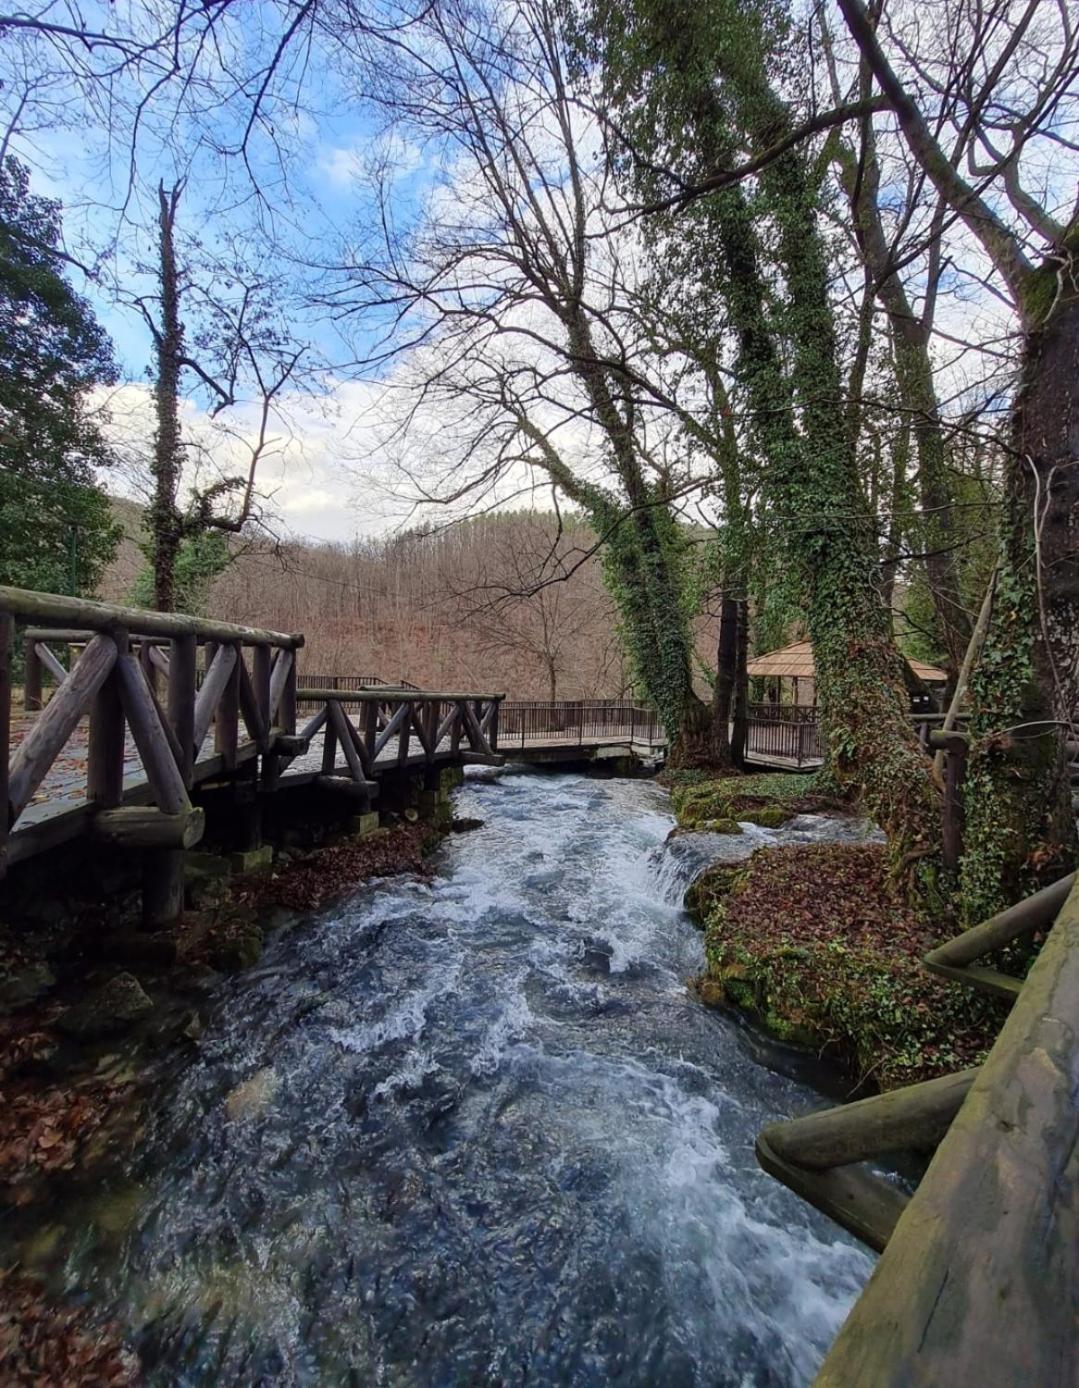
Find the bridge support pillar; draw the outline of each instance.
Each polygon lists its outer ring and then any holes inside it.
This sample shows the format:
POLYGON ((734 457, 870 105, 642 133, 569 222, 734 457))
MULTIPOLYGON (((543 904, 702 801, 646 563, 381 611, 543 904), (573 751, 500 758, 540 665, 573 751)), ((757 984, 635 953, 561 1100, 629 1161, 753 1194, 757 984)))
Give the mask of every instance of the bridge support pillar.
POLYGON ((147 850, 143 856, 142 885, 142 912, 143 928, 153 930, 171 924, 182 913, 184 898, 184 866, 185 854, 182 849, 147 850))

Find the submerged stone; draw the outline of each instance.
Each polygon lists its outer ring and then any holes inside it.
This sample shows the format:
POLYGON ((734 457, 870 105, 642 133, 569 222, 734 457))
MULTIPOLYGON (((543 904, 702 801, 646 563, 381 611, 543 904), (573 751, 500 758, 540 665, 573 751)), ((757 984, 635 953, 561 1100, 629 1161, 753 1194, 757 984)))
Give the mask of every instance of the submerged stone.
POLYGON ((91 992, 79 1003, 65 1010, 55 1024, 63 1031, 79 1040, 90 1040, 123 1032, 153 1012, 154 1004, 133 975, 124 971, 91 992))
POLYGON ((235 1120, 252 1119, 260 1116, 272 1100, 280 1085, 280 1079, 276 1071, 271 1067, 264 1067, 236 1086, 228 1095, 225 1102, 229 1118, 235 1120))

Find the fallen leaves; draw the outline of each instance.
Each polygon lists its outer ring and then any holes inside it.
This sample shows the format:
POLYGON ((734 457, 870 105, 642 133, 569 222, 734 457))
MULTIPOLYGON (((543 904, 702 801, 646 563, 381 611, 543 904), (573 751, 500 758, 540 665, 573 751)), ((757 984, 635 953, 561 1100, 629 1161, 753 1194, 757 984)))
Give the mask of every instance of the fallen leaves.
POLYGON ((115 1330, 94 1320, 83 1308, 49 1301, 39 1284, 21 1274, 0 1270, 0 1381, 8 1388, 126 1388, 141 1381, 135 1353, 126 1348, 115 1330))

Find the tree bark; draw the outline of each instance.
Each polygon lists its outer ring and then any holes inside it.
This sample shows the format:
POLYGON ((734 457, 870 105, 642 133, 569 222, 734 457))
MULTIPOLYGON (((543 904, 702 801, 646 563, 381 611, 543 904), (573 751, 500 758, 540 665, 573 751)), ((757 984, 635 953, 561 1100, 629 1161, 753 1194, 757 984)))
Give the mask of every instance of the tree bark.
POLYGON ((166 192, 163 184, 159 186, 159 266, 161 322, 155 332, 156 378, 154 391, 156 419, 153 459, 154 495, 150 513, 154 602, 157 611, 172 611, 175 605, 175 568, 184 527, 176 505, 183 458, 179 413, 179 390, 183 349, 183 327, 180 317, 180 297, 174 238, 175 216, 183 185, 166 192))

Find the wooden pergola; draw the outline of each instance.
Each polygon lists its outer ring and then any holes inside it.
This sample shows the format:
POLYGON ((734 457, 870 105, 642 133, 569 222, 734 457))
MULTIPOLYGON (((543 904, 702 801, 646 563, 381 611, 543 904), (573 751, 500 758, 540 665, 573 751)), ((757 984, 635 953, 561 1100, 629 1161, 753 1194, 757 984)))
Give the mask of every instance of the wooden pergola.
MULTIPOLYGON (((792 697, 788 702, 794 706, 811 707, 816 706, 816 691, 815 668, 812 646, 809 640, 802 640, 755 658, 748 663, 747 672, 750 677, 770 679, 776 681, 766 702, 775 705, 783 703, 783 679, 792 681, 792 697)), ((916 677, 927 685, 943 685, 948 677, 943 670, 920 661, 909 658, 908 664, 916 677)))

